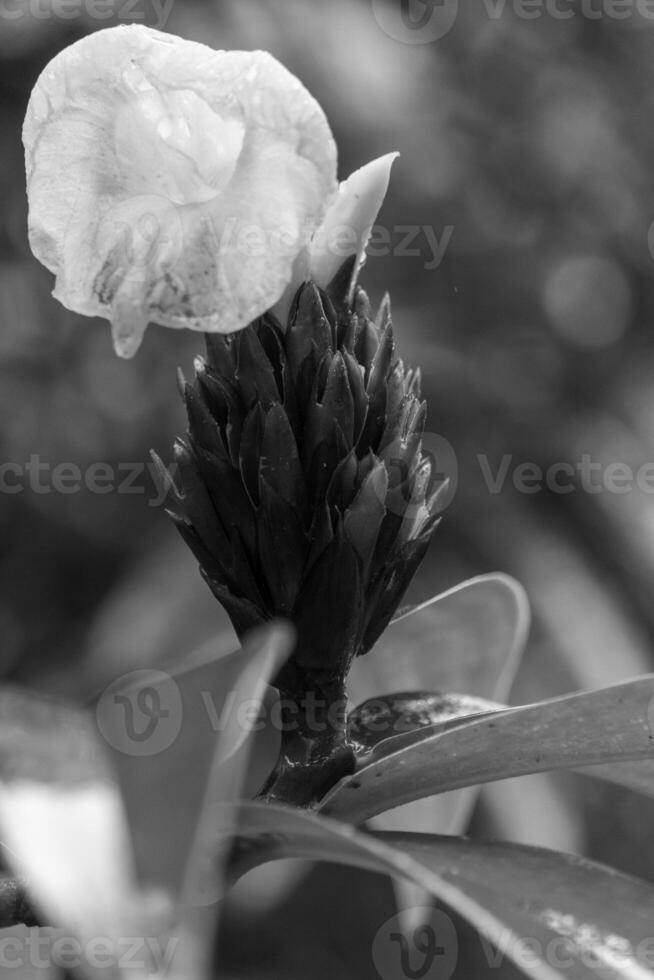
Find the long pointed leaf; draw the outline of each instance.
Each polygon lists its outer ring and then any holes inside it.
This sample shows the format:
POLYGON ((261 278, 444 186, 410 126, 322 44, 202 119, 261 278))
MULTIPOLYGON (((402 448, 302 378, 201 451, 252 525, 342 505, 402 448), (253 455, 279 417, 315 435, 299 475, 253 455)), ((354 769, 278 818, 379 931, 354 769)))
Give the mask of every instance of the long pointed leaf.
POLYGON ((268 684, 290 652, 292 641, 290 629, 280 624, 252 632, 246 646, 220 658, 210 658, 204 649, 198 658, 191 658, 173 675, 158 671, 139 671, 105 690, 97 705, 98 727, 108 746, 125 800, 140 879, 178 897, 182 888, 203 808, 238 796, 246 760, 239 752, 253 727, 268 684))
POLYGON ((203 980, 210 975, 212 940, 216 924, 215 904, 220 892, 221 871, 205 853, 205 842, 213 831, 212 816, 217 803, 238 799, 243 788, 252 741, 249 737, 268 690, 268 685, 290 653, 293 640, 291 629, 281 623, 252 632, 244 647, 224 657, 189 662, 176 676, 141 671, 131 686, 108 690, 99 703, 98 718, 100 728, 111 749, 125 800, 140 880, 163 889, 176 905, 175 950, 170 980, 203 980), (136 729, 137 712, 145 713, 145 728, 136 729))
MULTIPOLYGON (((484 699, 507 698, 519 662, 529 626, 529 609, 524 590, 515 580, 499 573, 475 578, 400 614, 384 633, 370 654, 356 662, 348 682, 350 695, 356 703, 367 693, 375 696, 409 690, 413 684, 417 690, 461 691, 484 699)), ((449 833, 464 833, 479 792, 477 787, 419 799, 374 818, 377 829, 449 833)), ((419 902, 417 889, 400 880, 395 885, 398 904, 407 909, 426 904, 419 902)))
MULTIPOLYGON (((475 578, 401 614, 388 628, 370 653, 356 661, 348 680, 350 697, 357 703, 367 698, 409 690, 460 691, 474 697, 503 700, 507 697, 522 653, 529 625, 529 607, 524 591, 516 581, 500 573, 475 578)), ((416 801, 378 818, 378 825, 386 829, 407 829, 426 832, 461 833, 465 828, 477 796, 477 788, 416 801)))
MULTIPOLYGON (((507 705, 452 694, 433 696, 433 705, 430 709, 430 716, 436 719, 439 714, 438 705, 443 703, 442 720, 412 726, 410 709, 405 720, 399 715, 395 722, 396 735, 371 738, 372 749, 370 755, 363 757, 363 765, 420 741, 424 737, 478 720, 482 714, 508 710, 507 705)), ((654 758, 641 760, 579 767, 573 770, 582 775, 612 783, 647 796, 654 798, 654 758)), ((397 808, 389 814, 382 814, 381 819, 397 815, 396 826, 383 829, 416 830, 415 826, 400 822, 402 817, 415 812, 412 808, 427 803, 424 811, 425 819, 429 819, 433 813, 428 807, 437 800, 456 797, 461 791, 456 790, 442 796, 429 797, 397 808)), ((399 699, 389 696, 382 699, 372 699, 375 705, 392 707, 399 699)), ((379 714, 372 718, 372 727, 379 726, 379 714)), ((460 833, 458 828, 445 831, 449 833, 460 833)), ((376 824, 381 830, 380 818, 375 818, 376 824)), ((356 728, 353 733, 355 737, 360 734, 356 728)), ((421 692, 427 700, 427 692, 421 692)), ((356 720, 361 715, 353 715, 356 720)))
POLYGON ((579 980, 653 980, 654 964, 651 935, 654 918, 654 886, 580 858, 531 847, 415 834, 370 834, 354 831, 350 826, 284 808, 248 803, 240 810, 236 873, 273 859, 299 857, 347 864, 395 876, 401 875, 423 887, 453 910, 466 918, 497 951, 485 946, 490 966, 500 964, 504 955, 524 972, 537 980, 560 978, 579 980))
POLYGON ((462 691, 469 695, 501 700, 506 697, 524 645, 529 625, 529 606, 522 586, 508 576, 494 573, 469 580, 426 602, 402 613, 390 625, 370 653, 356 660, 348 678, 349 694, 355 703, 374 697, 405 690, 462 691))
POLYGON ((651 707, 654 696, 654 675, 647 675, 624 684, 612 686, 599 691, 571 695, 528 706, 501 711, 434 735, 380 758, 337 786, 322 804, 323 811, 356 822, 361 822, 391 807, 430 795, 476 784, 534 772, 654 758, 654 734, 651 727, 651 707))

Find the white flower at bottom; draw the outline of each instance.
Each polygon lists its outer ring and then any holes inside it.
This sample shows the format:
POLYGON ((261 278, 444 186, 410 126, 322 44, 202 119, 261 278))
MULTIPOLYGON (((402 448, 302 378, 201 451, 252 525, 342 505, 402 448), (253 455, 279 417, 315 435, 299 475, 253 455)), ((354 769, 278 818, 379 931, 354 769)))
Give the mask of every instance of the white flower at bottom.
POLYGON ((31 247, 38 259, 56 275, 54 295, 71 311, 110 318, 117 352, 128 357, 136 351, 148 322, 225 334, 242 328, 277 302, 292 277, 293 263, 319 225, 336 190, 336 147, 323 111, 298 80, 266 52, 224 52, 143 27, 131 26, 99 31, 63 50, 43 71, 32 93, 24 125, 31 247))

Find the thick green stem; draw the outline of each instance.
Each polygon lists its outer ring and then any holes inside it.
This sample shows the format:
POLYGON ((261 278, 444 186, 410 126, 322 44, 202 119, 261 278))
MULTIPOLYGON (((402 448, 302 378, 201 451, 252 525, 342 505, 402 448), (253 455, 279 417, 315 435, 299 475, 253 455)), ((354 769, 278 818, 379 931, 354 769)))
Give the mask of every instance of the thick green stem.
POLYGON ((280 754, 275 768, 260 795, 267 801, 305 807, 316 804, 337 781, 354 771, 355 759, 353 747, 348 739, 346 721, 346 692, 342 675, 323 672, 306 672, 290 664, 279 676, 276 683, 280 696, 281 708, 280 713, 282 729, 280 754))

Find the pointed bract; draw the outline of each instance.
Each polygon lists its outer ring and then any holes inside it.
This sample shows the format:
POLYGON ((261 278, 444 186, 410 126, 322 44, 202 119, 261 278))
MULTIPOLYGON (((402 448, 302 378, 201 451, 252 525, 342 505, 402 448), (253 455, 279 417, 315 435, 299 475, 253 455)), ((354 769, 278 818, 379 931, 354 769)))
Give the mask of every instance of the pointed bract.
POLYGON ((196 362, 196 379, 185 391, 189 422, 188 440, 177 449, 180 485, 172 504, 180 531, 199 560, 211 589, 227 610, 239 635, 256 623, 281 615, 294 621, 299 636, 293 660, 296 669, 329 671, 344 677, 354 656, 367 652, 389 622, 425 552, 433 531, 437 498, 430 494, 431 461, 420 452, 425 406, 419 399, 419 376, 396 358, 388 297, 374 321, 366 294, 357 286, 349 299, 357 259, 350 257, 324 290, 312 282, 303 283, 295 297, 285 331, 267 315, 233 337, 209 337, 207 360, 196 362))

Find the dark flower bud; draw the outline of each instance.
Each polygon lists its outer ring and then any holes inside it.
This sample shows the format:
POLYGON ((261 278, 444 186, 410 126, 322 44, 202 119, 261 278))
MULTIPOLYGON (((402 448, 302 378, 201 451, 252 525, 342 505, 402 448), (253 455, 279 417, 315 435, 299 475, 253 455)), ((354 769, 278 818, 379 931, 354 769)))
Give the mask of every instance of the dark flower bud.
POLYGON ((194 383, 182 386, 189 419, 187 438, 176 445, 177 484, 171 495, 171 515, 200 564, 203 576, 228 613, 239 635, 267 620, 282 616, 292 621, 298 634, 295 653, 276 681, 281 692, 297 702, 308 692, 327 691, 330 702, 344 691, 344 681, 353 657, 367 653, 390 621, 426 551, 437 521, 437 495, 431 492, 431 463, 420 452, 426 406, 420 399, 420 373, 407 371, 396 355, 388 298, 373 320, 367 295, 357 286, 350 306, 347 300, 353 274, 353 256, 325 291, 308 281, 298 290, 285 328, 269 313, 236 334, 207 336, 207 357, 197 359, 194 383))
POLYGON ((357 287, 351 308, 345 300, 353 269, 348 261, 325 292, 308 281, 298 290, 285 330, 269 313, 235 335, 208 335, 206 358, 197 360, 195 381, 183 387, 189 422, 187 439, 175 447, 179 486, 170 507, 179 530, 196 555, 209 586, 227 610, 239 635, 261 622, 281 615, 293 621, 298 632, 295 664, 308 670, 345 675, 353 657, 367 652, 389 622, 427 548, 436 523, 435 496, 427 497, 431 483, 430 463, 420 452, 425 413, 418 372, 407 371, 396 356, 388 298, 384 300, 376 319, 371 318, 368 297, 357 287))

